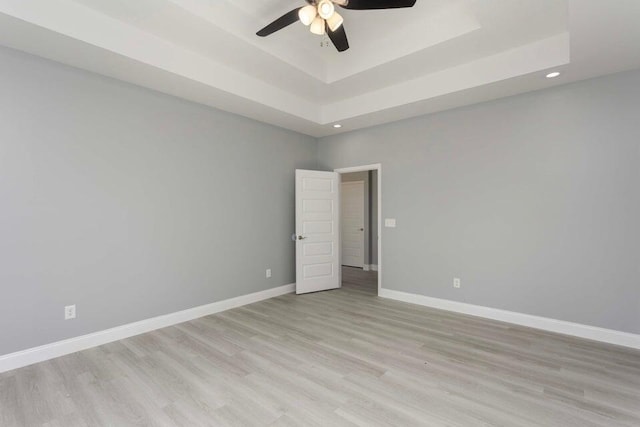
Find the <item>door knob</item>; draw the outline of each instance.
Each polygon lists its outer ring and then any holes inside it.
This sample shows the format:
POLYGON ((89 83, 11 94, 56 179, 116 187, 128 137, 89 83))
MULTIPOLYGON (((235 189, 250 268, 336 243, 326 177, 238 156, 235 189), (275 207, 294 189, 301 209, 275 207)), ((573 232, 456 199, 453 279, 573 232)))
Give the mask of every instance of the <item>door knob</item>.
POLYGON ((361 228, 358 230, 363 231, 364 231, 364 228, 361 228))
POLYGON ((298 238, 298 240, 302 240, 307 238, 304 236, 299 235, 298 238))

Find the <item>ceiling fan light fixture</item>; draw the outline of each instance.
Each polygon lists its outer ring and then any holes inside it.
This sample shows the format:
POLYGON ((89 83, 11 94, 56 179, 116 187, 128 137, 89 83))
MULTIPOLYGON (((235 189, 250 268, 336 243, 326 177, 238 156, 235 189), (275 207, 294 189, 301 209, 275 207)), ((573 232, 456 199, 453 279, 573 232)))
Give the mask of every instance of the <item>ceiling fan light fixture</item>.
POLYGON ((336 12, 328 19, 327 18, 327 23, 331 31, 334 32, 342 25, 344 20, 342 16, 336 12))
POLYGON ((325 21, 319 16, 317 16, 313 21, 310 26, 310 32, 317 35, 323 35, 325 32, 325 21))
POLYGON ((255 33, 260 37, 266 37, 299 21, 309 27, 311 33, 322 36, 328 33, 328 37, 324 38, 320 44, 322 46, 332 43, 338 52, 343 52, 349 49, 349 44, 342 16, 335 11, 338 6, 350 10, 372 10, 389 9, 412 8, 418 0, 306 0, 306 4, 297 7, 287 12, 255 33))
POLYGON ((335 7, 331 0, 321 0, 318 4, 317 10, 320 17, 324 19, 328 19, 333 15, 335 11, 335 7))
POLYGON ((308 6, 303 7, 299 10, 298 15, 300 20, 305 26, 309 26, 313 21, 315 18, 317 14, 317 10, 315 6, 311 5, 306 5, 308 6))

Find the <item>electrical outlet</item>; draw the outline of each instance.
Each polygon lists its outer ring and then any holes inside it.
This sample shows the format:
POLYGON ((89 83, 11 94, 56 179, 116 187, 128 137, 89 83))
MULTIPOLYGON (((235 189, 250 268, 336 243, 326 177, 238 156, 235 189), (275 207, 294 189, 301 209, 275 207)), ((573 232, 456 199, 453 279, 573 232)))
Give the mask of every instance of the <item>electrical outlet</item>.
POLYGON ((453 287, 456 288, 460 288, 461 286, 461 279, 459 278, 454 278, 453 281, 453 287))
POLYGON ((272 276, 272 274, 271 269, 267 269, 266 272, 266 278, 271 278, 272 276))
POLYGON ((68 320, 76 318, 76 305, 69 305, 71 306, 66 306, 64 310, 65 320, 68 320))

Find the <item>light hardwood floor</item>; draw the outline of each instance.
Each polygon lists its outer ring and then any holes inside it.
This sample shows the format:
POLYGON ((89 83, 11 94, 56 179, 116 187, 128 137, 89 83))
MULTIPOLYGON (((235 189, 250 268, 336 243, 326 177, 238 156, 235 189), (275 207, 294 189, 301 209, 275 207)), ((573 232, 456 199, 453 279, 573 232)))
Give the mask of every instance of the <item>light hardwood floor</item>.
POLYGON ((128 426, 132 425, 195 426, 393 425, 398 426, 640 426, 640 352, 379 298, 375 294, 375 273, 345 268, 343 289, 301 296, 287 295, 92 349, 0 375, 0 426, 128 426))

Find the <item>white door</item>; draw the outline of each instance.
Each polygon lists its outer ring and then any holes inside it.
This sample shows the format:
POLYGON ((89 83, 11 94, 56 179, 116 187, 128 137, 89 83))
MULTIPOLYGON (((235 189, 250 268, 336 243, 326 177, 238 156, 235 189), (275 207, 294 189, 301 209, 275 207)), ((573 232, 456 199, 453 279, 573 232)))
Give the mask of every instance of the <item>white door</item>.
POLYGON ((341 183, 341 197, 342 265, 363 268, 364 264, 364 230, 365 204, 364 181, 354 181, 341 183))
POLYGON ((296 170, 296 293, 298 294, 339 288, 341 284, 339 236, 340 211, 339 202, 339 174, 332 172, 301 170, 296 170))

